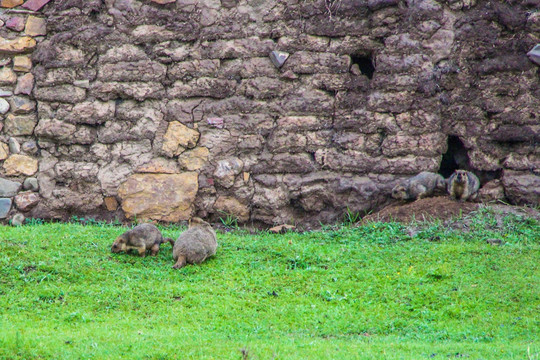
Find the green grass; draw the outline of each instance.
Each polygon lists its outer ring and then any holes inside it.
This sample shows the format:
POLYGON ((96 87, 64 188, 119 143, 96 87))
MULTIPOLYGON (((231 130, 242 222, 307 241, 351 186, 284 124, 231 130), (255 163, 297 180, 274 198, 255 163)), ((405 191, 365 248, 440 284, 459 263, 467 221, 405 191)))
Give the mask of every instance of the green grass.
MULTIPOLYGON (((0 226, 0 359, 364 359, 540 359, 540 224, 535 220, 508 216, 499 228, 489 213, 483 212, 473 219, 468 233, 445 229, 438 223, 426 224, 411 238, 403 225, 375 223, 356 228, 340 227, 319 232, 251 235, 241 231, 218 235, 219 246, 217 255, 201 266, 189 266, 179 271, 173 270, 170 245, 165 244, 157 257, 140 258, 130 255, 109 253, 111 243, 125 228, 99 225, 61 224, 34 224, 18 228, 0 226), (502 237, 506 243, 501 246, 490 246, 484 241, 491 237, 502 237)), ((177 237, 181 228, 163 228, 164 236, 177 237)))

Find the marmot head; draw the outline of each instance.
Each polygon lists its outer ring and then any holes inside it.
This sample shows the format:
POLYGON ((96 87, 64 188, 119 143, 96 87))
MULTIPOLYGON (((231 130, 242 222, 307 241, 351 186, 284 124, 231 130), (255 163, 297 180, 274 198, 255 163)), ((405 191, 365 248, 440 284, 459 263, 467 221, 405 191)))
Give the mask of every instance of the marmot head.
POLYGON ((456 178, 455 176, 456 182, 461 183, 466 183, 468 182, 468 178, 467 173, 465 170, 456 170, 456 178))
POLYGON ((198 217, 194 217, 189 220, 189 228, 199 226, 209 226, 211 225, 198 217))
POLYGON ((111 252, 116 253, 118 253, 122 251, 126 251, 127 245, 127 239, 123 234, 116 238, 111 248, 111 252))
POLYGON ((402 200, 406 200, 408 197, 406 189, 403 185, 399 185, 398 183, 392 190, 392 197, 396 199, 402 200))

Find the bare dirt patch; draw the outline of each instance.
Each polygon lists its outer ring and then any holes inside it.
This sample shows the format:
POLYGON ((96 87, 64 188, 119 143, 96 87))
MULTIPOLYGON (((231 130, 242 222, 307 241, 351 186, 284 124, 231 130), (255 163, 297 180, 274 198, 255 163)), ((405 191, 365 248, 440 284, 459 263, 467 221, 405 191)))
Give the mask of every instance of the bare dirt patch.
POLYGON ((455 201, 446 196, 437 197, 421 199, 410 203, 401 203, 390 205, 378 212, 367 216, 362 219, 361 224, 365 223, 369 221, 398 222, 408 225, 409 231, 413 234, 423 227, 422 223, 426 221, 431 222, 437 219, 441 220, 444 226, 452 229, 466 232, 470 230, 472 225, 475 221, 475 213, 487 210, 496 221, 491 226, 493 230, 504 228, 504 219, 509 216, 513 216, 524 219, 530 218, 540 220, 540 211, 535 208, 519 206, 514 206, 502 203, 481 203, 461 202, 455 201), (419 223, 412 224, 415 220, 419 223))
POLYGON ((479 204, 468 202, 460 202, 452 200, 448 197, 437 197, 420 199, 410 203, 404 203, 394 204, 387 207, 376 213, 368 215, 363 218, 363 222, 374 221, 409 223, 413 221, 428 221, 436 219, 446 220, 468 214, 473 211, 479 209, 479 204))

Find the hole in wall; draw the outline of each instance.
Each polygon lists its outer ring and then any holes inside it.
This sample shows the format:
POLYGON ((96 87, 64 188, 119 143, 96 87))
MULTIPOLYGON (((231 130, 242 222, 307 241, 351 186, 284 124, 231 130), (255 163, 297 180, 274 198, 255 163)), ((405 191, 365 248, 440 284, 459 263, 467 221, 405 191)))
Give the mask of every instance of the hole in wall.
POLYGON ((462 169, 470 171, 476 175, 479 179, 481 184, 482 185, 492 180, 501 178, 502 170, 488 171, 478 170, 471 167, 469 159, 468 152, 463 143, 457 136, 450 135, 448 138, 448 151, 443 155, 440 167, 439 172, 445 179, 451 176, 455 170, 462 169))
POLYGON ((90 19, 94 20, 94 21, 98 19, 98 17, 100 14, 101 13, 97 10, 95 9, 92 9, 89 14, 90 15, 88 15, 90 19))
POLYGON ((371 55, 362 55, 356 54, 351 56, 351 72, 355 73, 353 68, 357 67, 361 74, 365 75, 371 80, 375 71, 375 68, 372 57, 371 55))
POLYGON ((461 140, 456 136, 450 135, 447 140, 448 144, 448 148, 447 152, 443 155, 440 167, 439 172, 443 177, 448 178, 455 170, 460 169, 469 169, 469 159, 468 155, 467 150, 461 140))

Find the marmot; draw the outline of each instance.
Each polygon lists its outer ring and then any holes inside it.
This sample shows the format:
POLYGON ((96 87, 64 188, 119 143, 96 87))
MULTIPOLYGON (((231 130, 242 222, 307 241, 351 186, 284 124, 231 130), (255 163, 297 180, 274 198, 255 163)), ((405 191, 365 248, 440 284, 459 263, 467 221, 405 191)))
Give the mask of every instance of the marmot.
POLYGON ((155 225, 147 223, 136 226, 119 236, 114 242, 111 248, 112 253, 117 253, 122 251, 126 252, 131 249, 136 249, 141 257, 145 256, 147 250, 151 250, 151 255, 154 256, 159 252, 160 245, 165 242, 169 242, 174 246, 174 241, 169 238, 163 238, 162 234, 155 225))
POLYGON ((191 219, 188 230, 180 234, 173 247, 173 257, 176 262, 173 268, 178 269, 184 267, 187 263, 192 264, 200 264, 209 257, 215 254, 218 245, 217 242, 216 234, 211 225, 199 218, 196 217, 191 219))
POLYGON ((396 199, 405 200, 415 200, 430 196, 437 190, 440 190, 443 194, 446 187, 446 180, 439 174, 428 172, 422 172, 417 175, 402 182, 395 186, 392 190, 392 197, 396 199))
POLYGON ((476 194, 480 186, 480 182, 477 176, 470 172, 465 170, 456 170, 450 177, 448 180, 448 193, 452 199, 456 199, 461 201, 465 201, 472 196, 476 194))

